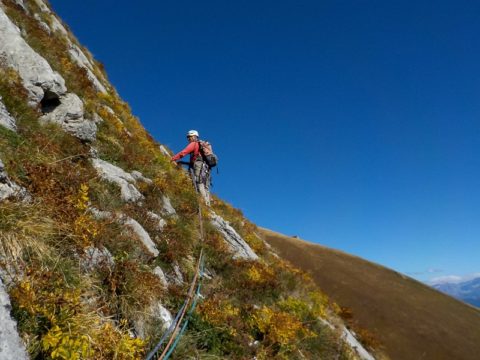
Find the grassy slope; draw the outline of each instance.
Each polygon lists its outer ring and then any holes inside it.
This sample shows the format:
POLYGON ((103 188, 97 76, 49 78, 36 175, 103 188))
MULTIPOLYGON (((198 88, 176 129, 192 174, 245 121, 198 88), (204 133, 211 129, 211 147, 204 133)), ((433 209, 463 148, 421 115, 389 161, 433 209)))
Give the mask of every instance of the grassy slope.
MULTIPOLYGON (((184 301, 200 247, 206 252, 206 266, 212 278, 203 280, 201 299, 189 322, 189 327, 171 359, 306 359, 352 360, 356 358, 343 341, 338 330, 331 330, 319 318, 340 324, 336 309, 307 275, 272 255, 256 234, 256 226, 245 219, 240 211, 215 198, 212 208, 231 224, 260 257, 258 262, 234 260, 221 234, 209 223, 206 208, 204 212, 205 240, 200 243, 198 209, 201 205, 188 176, 172 164, 113 88, 107 82, 108 93, 100 94, 95 91, 86 72, 68 56, 70 42, 76 43, 74 36, 69 34, 69 42, 62 32, 47 32, 32 15, 38 13, 47 24, 53 20, 48 13, 42 13, 36 2, 25 2, 28 14, 12 0, 2 0, 2 8, 21 29, 28 44, 65 78, 68 90, 75 93, 83 100, 87 119, 95 113, 104 119, 98 126, 97 140, 88 145, 66 133, 57 125, 40 125, 41 109, 28 106, 28 95, 18 74, 0 60, 0 95, 7 109, 17 119, 18 133, 0 127, 0 156, 11 179, 28 190, 34 200, 30 203, 19 202, 14 199, 0 202, 0 270, 5 276, 15 318, 31 359, 142 359, 163 334, 162 326, 152 313, 152 306, 160 303, 175 313, 184 301), (121 200, 119 187, 103 180, 93 168, 90 157, 91 146, 101 159, 109 161, 127 171, 138 170, 153 181, 135 183, 144 198, 142 202, 126 203, 121 200), (154 258, 148 255, 136 235, 114 218, 95 219, 88 207, 134 218, 148 232, 161 254, 154 258), (178 264, 185 280, 183 285, 170 284, 166 289, 152 272, 158 266, 171 275, 173 264, 178 264), (114 265, 104 261, 92 267, 82 265, 87 258, 85 249, 105 248, 113 255, 114 265), (149 211, 162 215, 164 194, 169 197, 177 213, 176 217, 164 215, 167 224, 161 230, 148 215, 149 211), (130 330, 142 324, 144 339, 132 338, 130 330)), ((106 78, 101 66, 93 61, 95 75, 106 78)))
POLYGON ((261 233, 265 240, 277 250, 280 255, 302 269, 311 273, 317 284, 337 303, 351 309, 360 326, 373 331, 385 347, 385 352, 393 359, 466 359, 480 359, 480 311, 441 293, 421 283, 386 268, 345 253, 262 229, 261 233))

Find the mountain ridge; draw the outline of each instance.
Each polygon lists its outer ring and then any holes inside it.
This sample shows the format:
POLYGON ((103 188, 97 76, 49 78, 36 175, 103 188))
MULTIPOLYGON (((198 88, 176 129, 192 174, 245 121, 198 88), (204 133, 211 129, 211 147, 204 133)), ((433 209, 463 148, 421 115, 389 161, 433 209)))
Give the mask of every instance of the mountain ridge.
POLYGON ((280 234, 263 228, 260 233, 278 254, 300 268, 309 272, 319 286, 336 302, 346 310, 348 316, 353 316, 353 320, 361 327, 369 330, 384 346, 383 351, 393 359, 413 359, 418 358, 435 360, 440 359, 476 359, 480 348, 478 341, 480 337, 480 311, 476 308, 444 294, 416 280, 382 266, 349 254, 319 245, 280 234))

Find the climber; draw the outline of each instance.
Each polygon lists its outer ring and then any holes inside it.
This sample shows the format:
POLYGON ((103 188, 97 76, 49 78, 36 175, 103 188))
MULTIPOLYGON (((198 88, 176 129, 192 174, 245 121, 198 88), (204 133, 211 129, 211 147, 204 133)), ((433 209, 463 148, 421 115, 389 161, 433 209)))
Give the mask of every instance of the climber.
POLYGON ((188 164, 190 173, 196 190, 198 192, 202 195, 207 206, 210 206, 210 195, 209 190, 211 178, 210 175, 210 168, 203 157, 200 147, 199 133, 195 130, 190 130, 187 134, 187 139, 189 143, 184 149, 172 157, 171 161, 177 164, 188 164), (176 162, 188 154, 190 154, 190 159, 189 163, 181 162, 176 162))

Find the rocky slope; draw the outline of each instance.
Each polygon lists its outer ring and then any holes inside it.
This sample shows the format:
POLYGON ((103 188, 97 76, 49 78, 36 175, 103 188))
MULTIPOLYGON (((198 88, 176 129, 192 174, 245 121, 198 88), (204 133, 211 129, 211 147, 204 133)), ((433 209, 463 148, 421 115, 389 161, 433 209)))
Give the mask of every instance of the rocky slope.
POLYGON ((140 359, 145 357, 172 322, 186 295, 201 248, 206 255, 205 269, 201 273, 202 293, 197 295, 198 307, 189 317, 189 328, 171 357, 177 359, 199 358, 266 359, 346 359, 365 358, 366 352, 357 353, 345 338, 345 328, 337 313, 339 309, 316 286, 310 277, 274 255, 256 233, 257 228, 232 207, 217 198, 208 210, 196 194, 187 175, 169 163, 169 150, 152 139, 109 83, 103 68, 78 42, 45 1, 0 0, 0 279, 0 321, 0 359, 140 359))

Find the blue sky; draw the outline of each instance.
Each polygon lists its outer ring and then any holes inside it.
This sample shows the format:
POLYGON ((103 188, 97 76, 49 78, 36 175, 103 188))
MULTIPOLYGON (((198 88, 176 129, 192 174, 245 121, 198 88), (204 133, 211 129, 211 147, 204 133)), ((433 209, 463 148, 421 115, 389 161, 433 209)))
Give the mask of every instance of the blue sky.
POLYGON ((480 160, 478 154, 480 140, 479 3, 474 1, 265 1, 145 1, 140 3, 122 0, 94 1, 69 1, 51 0, 51 4, 80 40, 106 67, 110 80, 155 138, 177 152, 184 147, 186 130, 195 129, 213 144, 220 158, 220 174, 214 176, 214 192, 237 207, 259 225, 345 251, 379 263, 422 280, 435 277, 480 272, 480 236, 480 160))

